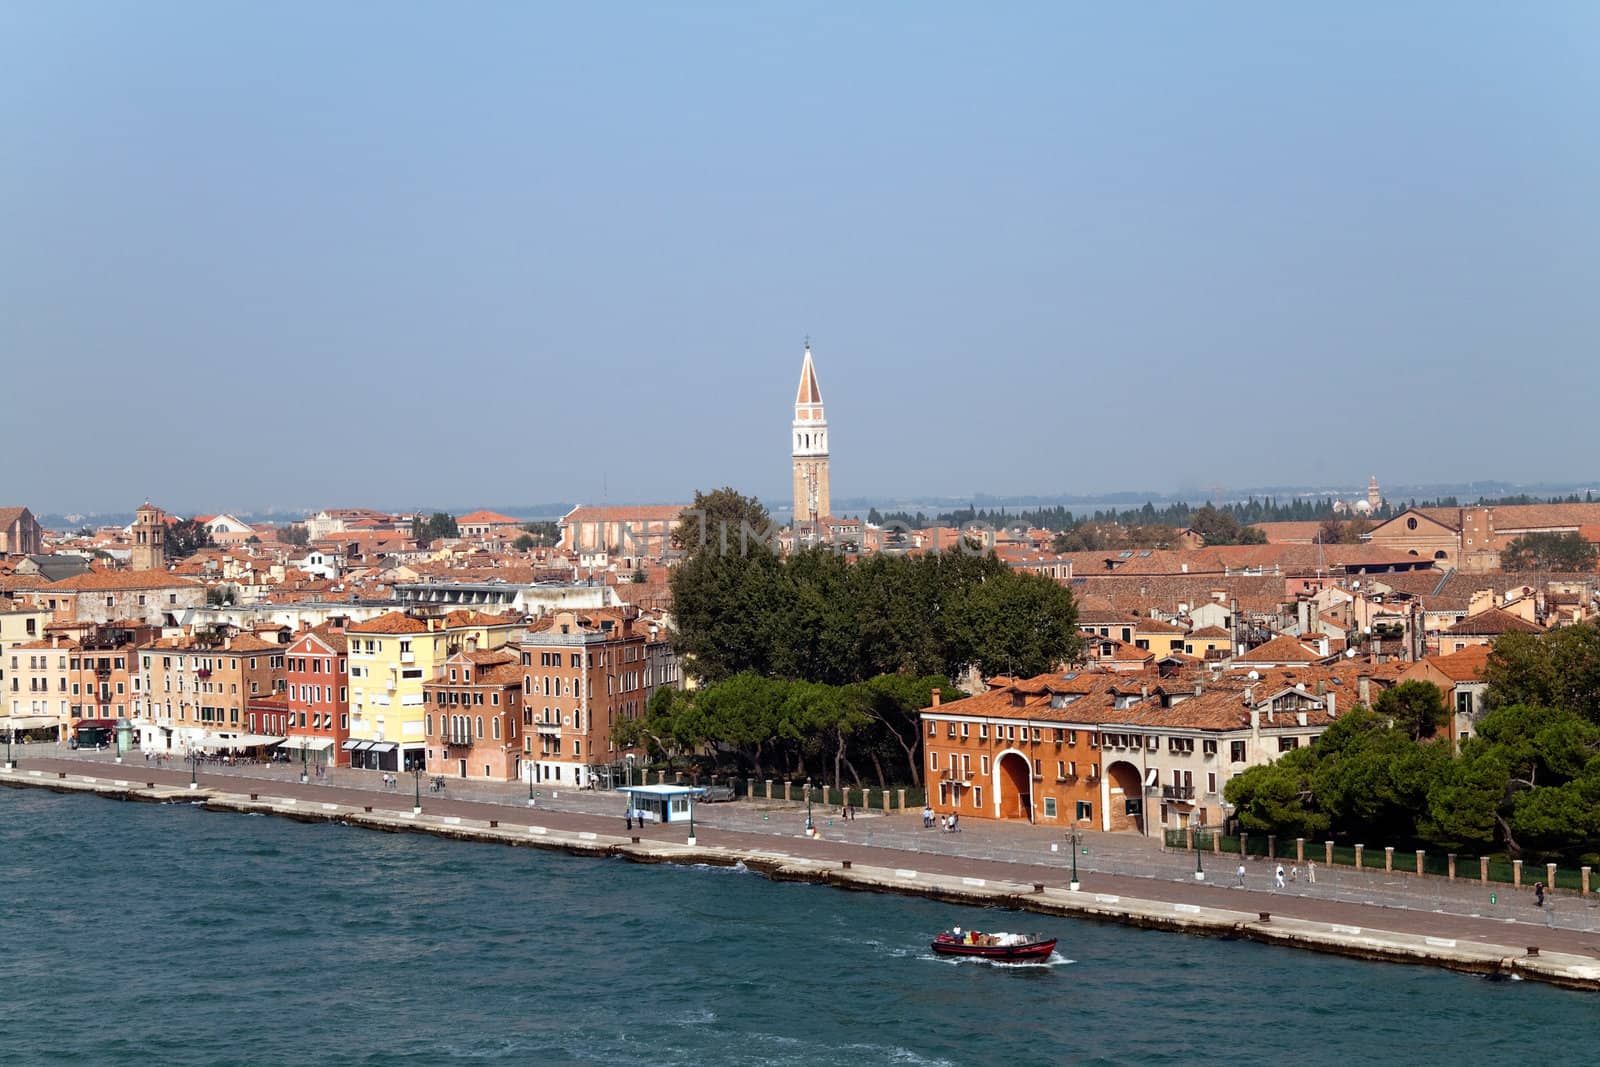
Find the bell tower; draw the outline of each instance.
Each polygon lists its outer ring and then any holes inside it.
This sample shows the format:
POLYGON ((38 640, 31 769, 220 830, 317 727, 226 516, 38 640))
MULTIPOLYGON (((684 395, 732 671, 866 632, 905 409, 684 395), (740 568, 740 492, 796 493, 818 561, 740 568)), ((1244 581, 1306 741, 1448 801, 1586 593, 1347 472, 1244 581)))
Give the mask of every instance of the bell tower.
POLYGON ((132 526, 133 542, 131 560, 131 568, 136 571, 165 569, 164 535, 166 531, 163 510, 146 501, 137 511, 135 521, 132 526))
POLYGON ((829 454, 826 419, 810 348, 807 340, 795 406, 792 449, 794 498, 793 519, 795 525, 814 522, 830 514, 829 481, 829 454))

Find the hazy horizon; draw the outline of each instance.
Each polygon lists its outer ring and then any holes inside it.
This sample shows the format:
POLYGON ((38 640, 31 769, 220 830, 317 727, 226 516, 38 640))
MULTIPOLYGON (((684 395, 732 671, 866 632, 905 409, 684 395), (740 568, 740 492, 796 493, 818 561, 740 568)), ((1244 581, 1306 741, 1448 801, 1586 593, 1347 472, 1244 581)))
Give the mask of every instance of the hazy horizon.
POLYGON ((1600 8, 1574 3, 1343 8, 1021 5, 984 12, 968 6, 561 8, 506 3, 285 6, 88 2, 0 8, 0 132, 9 162, 0 172, 0 343, 8 369, 0 500, 52 513, 104 506, 325 502, 687 500, 697 487, 786 487, 791 410, 804 336, 810 335, 830 426, 835 499, 1115 493, 1128 486, 1301 485, 1584 482, 1583 399, 1600 387, 1599 334, 1600 8))

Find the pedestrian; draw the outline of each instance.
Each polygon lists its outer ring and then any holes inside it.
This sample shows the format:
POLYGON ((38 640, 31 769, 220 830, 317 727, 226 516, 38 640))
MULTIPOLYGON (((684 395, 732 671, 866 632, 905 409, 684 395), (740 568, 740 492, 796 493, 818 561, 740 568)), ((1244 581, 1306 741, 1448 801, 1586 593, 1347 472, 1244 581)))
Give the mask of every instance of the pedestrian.
POLYGON ((1245 878, 1246 870, 1245 865, 1241 859, 1237 869, 1237 885, 1242 889, 1245 885, 1245 878))
POLYGON ((1280 889, 1285 888, 1285 872, 1282 864, 1277 864, 1275 871, 1275 888, 1280 889))
POLYGON ((924 828, 931 828, 933 824, 933 814, 930 806, 925 804, 922 815, 924 828))
POLYGON ((1308 879, 1308 883, 1314 885, 1316 882, 1315 872, 1316 868, 1314 861, 1308 861, 1307 869, 1308 879))
POLYGON ((1535 903, 1537 907, 1543 907, 1545 902, 1545 884, 1541 881, 1535 883, 1534 889, 1535 903))
POLYGON ((1289 879, 1290 883, 1296 883, 1298 880, 1298 874, 1299 872, 1297 863, 1290 866, 1289 879))
POLYGON ((958 814, 953 812, 950 817, 950 828, 951 832, 959 832, 958 814))
POLYGON ((630 808, 625 811, 625 819, 626 827, 630 832, 633 828, 633 816, 632 809, 630 808))

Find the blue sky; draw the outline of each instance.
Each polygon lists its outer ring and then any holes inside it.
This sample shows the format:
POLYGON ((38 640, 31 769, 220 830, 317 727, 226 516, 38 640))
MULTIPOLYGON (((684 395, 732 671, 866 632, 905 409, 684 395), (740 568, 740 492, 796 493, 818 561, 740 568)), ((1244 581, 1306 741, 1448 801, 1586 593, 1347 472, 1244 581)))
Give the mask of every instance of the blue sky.
POLYGON ((788 423, 803 336, 811 334, 831 425, 834 496, 1070 492, 1264 484, 1586 479, 1594 475, 1589 408, 1599 383, 1600 6, 1176 4, 715 4, 83 3, 0 6, 0 346, 5 365, 0 498, 44 510, 130 508, 144 498, 188 508, 671 500, 722 483, 775 497, 788 487, 788 423))

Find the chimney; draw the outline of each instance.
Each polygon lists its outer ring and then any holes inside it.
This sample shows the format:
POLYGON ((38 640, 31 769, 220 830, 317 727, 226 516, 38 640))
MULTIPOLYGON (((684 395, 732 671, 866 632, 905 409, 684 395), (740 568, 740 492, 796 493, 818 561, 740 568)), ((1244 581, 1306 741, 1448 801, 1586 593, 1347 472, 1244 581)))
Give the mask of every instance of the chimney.
POLYGON ((939 707, 941 702, 941 690, 937 686, 931 689, 931 707, 939 707))
POLYGON ((1329 692, 1326 697, 1326 707, 1329 718, 1332 719, 1337 717, 1337 693, 1329 692))
POLYGON ((1362 675, 1358 677, 1357 691, 1359 703, 1367 707, 1371 706, 1371 677, 1366 675, 1362 675))
POLYGON ((1194 697, 1201 697, 1203 690, 1203 684, 1201 681, 1197 680, 1194 685, 1194 697))
POLYGON ((1149 693, 1149 689, 1148 685, 1141 685, 1141 700, 1148 699, 1149 693))
POLYGON ((1253 704, 1253 686, 1246 686, 1243 691, 1243 701, 1248 705, 1253 704))

